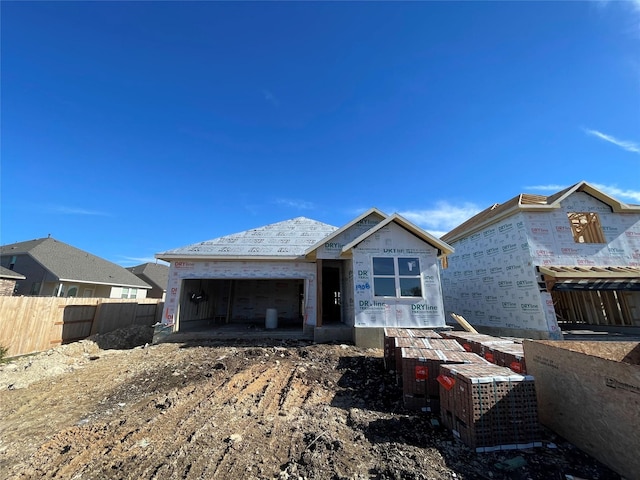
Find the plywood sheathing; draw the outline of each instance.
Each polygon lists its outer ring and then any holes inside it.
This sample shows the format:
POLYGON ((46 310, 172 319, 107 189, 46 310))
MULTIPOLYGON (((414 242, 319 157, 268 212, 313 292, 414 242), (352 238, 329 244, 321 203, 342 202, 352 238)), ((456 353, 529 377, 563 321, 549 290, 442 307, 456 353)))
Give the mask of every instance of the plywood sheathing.
POLYGON ((640 420, 637 415, 640 410, 640 367, 638 363, 640 348, 638 342, 616 342, 538 341, 527 340, 523 342, 528 372, 535 377, 540 422, 568 440, 579 448, 608 466, 627 479, 636 478, 640 468, 640 434, 640 420))

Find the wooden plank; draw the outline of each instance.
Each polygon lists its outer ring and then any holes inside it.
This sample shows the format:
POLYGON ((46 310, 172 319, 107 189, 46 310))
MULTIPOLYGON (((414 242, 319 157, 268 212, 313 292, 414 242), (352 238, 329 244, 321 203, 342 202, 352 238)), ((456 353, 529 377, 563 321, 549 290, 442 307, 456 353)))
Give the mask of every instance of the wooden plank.
POLYGON ((619 266, 599 267, 586 267, 540 266, 540 272, 544 275, 556 278, 581 279, 596 279, 601 278, 606 279, 621 278, 619 279, 632 278, 640 278, 640 269, 632 267, 619 266))
POLYGON ((478 333, 473 326, 466 321, 463 316, 453 313, 451 313, 452 318, 458 322, 462 327, 465 331, 473 333, 478 333))
POLYGON ((316 290, 316 327, 322 327, 323 307, 323 274, 322 276, 323 268, 323 260, 318 258, 316 267, 317 269, 316 273, 317 277, 316 290))
POLYGON ((90 335, 95 335, 97 332, 98 334, 99 322, 98 320, 100 317, 102 302, 100 299, 97 304, 95 309, 90 332, 90 335))
POLYGON ((233 279, 229 279, 229 292, 227 308, 226 315, 225 323, 229 323, 231 321, 232 315, 233 300, 234 286, 235 284, 233 279))
POLYGON ((66 321, 62 321, 54 322, 54 325, 63 325, 67 324, 84 323, 88 323, 94 321, 91 319, 80 319, 78 320, 66 321))

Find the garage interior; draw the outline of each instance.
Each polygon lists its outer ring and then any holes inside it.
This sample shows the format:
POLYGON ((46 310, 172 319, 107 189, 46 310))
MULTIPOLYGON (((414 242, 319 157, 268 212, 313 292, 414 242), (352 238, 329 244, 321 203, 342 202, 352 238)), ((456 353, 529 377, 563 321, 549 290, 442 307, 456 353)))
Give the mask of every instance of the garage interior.
POLYGON ((296 329, 303 330, 304 299, 304 279, 253 279, 183 279, 179 308, 178 325, 179 331, 214 329, 226 326, 233 326, 249 328, 259 328, 296 329))

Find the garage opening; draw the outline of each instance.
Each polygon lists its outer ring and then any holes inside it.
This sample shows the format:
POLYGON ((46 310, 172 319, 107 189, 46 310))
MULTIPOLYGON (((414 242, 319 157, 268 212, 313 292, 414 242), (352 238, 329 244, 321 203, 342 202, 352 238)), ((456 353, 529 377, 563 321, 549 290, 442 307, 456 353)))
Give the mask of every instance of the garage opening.
POLYGON ((640 308, 640 292, 608 290, 553 290, 551 293, 558 322, 560 326, 568 324, 578 324, 598 326, 640 326, 640 319, 638 315, 640 308))
POLYGON ((269 315, 269 328, 286 329, 303 329, 304 297, 304 279, 184 279, 181 292, 179 315, 179 330, 183 331, 199 329, 216 328, 227 325, 264 328, 269 315))
POLYGON ((617 266, 538 266, 538 270, 541 274, 541 286, 551 294, 558 323, 562 329, 572 326, 633 327, 640 327, 640 269, 635 267, 617 266))

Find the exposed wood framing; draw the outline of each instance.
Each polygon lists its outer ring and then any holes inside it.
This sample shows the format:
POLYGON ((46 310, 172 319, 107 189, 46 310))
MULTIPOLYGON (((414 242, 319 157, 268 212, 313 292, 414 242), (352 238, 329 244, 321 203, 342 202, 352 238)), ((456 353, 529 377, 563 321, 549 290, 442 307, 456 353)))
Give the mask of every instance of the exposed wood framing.
POLYGON ((587 279, 592 278, 619 278, 640 277, 640 269, 636 267, 614 266, 601 267, 595 266, 588 267, 572 266, 539 266, 540 272, 546 275, 550 275, 557 278, 574 278, 578 279, 583 278, 587 279))
POLYGON ((232 304, 234 288, 234 283, 233 279, 229 279, 229 289, 227 307, 226 312, 225 323, 229 323, 231 319, 232 315, 232 304))
POLYGON ((551 293, 554 303, 556 313, 559 323, 581 323, 593 325, 624 326, 633 326, 634 322, 626 296, 618 291, 552 291, 551 293))
POLYGON ((317 278, 316 285, 317 289, 316 304, 316 327, 322 327, 323 303, 323 290, 322 286, 323 282, 323 277, 322 273, 323 267, 323 259, 318 259, 316 263, 317 265, 317 278))
POLYGON ((606 243, 598 214, 594 212, 572 212, 568 214, 571 225, 575 242, 578 243, 606 243))

